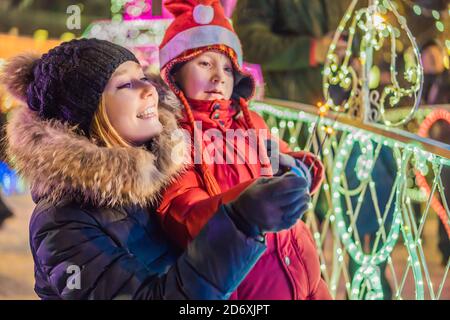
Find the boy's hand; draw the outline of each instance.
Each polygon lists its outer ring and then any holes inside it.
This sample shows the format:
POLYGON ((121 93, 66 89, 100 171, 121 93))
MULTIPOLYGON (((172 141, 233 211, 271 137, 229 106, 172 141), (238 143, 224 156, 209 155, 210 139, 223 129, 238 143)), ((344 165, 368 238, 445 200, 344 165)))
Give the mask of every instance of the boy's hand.
POLYGON ((291 171, 297 175, 306 179, 308 186, 308 190, 310 187, 312 182, 312 178, 308 167, 298 159, 296 159, 288 154, 280 153, 279 148, 279 144, 274 139, 270 139, 266 141, 267 154, 271 161, 272 169, 274 176, 280 176, 289 171, 291 171))
POLYGON ((275 232, 289 228, 295 224, 303 215, 307 210, 310 200, 309 192, 307 188, 306 180, 291 173, 288 173, 280 177, 264 178, 260 178, 252 184, 234 201, 226 205, 229 215, 240 230, 248 236, 256 238, 267 232, 275 232))

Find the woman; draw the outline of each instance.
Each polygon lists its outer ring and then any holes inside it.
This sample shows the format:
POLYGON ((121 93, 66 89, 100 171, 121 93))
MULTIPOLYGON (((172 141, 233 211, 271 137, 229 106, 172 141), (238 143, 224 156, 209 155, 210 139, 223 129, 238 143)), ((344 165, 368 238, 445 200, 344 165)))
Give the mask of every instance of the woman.
POLYGON ((260 208, 257 220, 242 219, 242 212, 233 212, 221 206, 215 216, 184 252, 179 252, 168 240, 157 221, 154 211, 161 190, 183 171, 184 165, 176 150, 184 150, 182 140, 171 139, 171 133, 177 129, 174 112, 168 104, 172 99, 165 94, 160 97, 154 86, 145 76, 134 55, 126 49, 106 41, 94 39, 81 39, 64 43, 39 58, 24 56, 17 57, 8 62, 3 72, 3 80, 11 93, 25 101, 27 105, 17 110, 10 119, 7 129, 8 153, 18 171, 30 182, 33 199, 37 204, 30 221, 30 243, 35 265, 35 292, 44 299, 227 299, 265 250, 264 239, 248 238, 237 226, 245 222, 265 232, 292 227, 299 217, 287 217, 282 207, 293 202, 292 196, 282 194, 274 199, 269 198, 286 188, 294 189, 303 181, 291 175, 278 178, 254 181, 233 203, 240 208, 246 208, 255 197, 262 197, 272 205, 260 208))

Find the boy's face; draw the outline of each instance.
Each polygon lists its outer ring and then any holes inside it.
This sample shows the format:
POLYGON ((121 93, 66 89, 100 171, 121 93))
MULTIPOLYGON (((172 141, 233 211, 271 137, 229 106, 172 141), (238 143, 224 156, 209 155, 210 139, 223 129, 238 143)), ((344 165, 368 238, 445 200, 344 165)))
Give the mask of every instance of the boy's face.
POLYGON ((226 55, 212 51, 208 51, 200 55, 183 65, 179 71, 175 75, 175 79, 180 86, 184 93, 189 98, 199 100, 221 100, 219 99, 229 100, 232 95, 234 84, 234 75, 232 63, 226 55))

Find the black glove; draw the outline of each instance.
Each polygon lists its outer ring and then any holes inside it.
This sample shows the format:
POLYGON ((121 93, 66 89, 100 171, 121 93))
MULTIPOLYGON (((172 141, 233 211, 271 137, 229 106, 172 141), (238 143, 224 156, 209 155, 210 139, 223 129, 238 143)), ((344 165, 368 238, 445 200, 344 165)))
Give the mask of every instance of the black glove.
POLYGON ((292 173, 288 173, 282 176, 269 178, 260 178, 252 184, 235 200, 225 206, 229 215, 239 229, 249 237, 260 239, 267 232, 277 232, 291 227, 300 219, 309 206, 310 198, 306 180, 292 173))

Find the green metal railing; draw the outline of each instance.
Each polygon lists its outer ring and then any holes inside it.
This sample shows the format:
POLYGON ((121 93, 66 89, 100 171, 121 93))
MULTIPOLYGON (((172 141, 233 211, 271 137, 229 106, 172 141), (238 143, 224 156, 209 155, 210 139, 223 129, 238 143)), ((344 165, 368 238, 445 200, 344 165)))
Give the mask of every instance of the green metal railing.
MULTIPOLYGON (((333 296, 338 299, 437 299, 448 298, 450 259, 442 266, 436 262, 440 257, 438 251, 429 249, 438 237, 436 229, 439 221, 449 224, 449 211, 443 187, 450 182, 443 179, 443 171, 450 169, 450 152, 447 145, 404 131, 375 124, 365 124, 341 114, 331 113, 323 117, 317 116, 317 108, 297 103, 268 99, 263 102, 253 102, 252 108, 264 117, 272 133, 286 141, 293 150, 307 149, 321 158, 326 170, 326 178, 319 193, 314 196, 311 209, 305 217, 314 237, 320 258, 322 274, 333 296), (419 174, 429 183, 429 192, 417 185, 419 174), (439 218, 433 208, 433 201, 441 203, 444 210, 439 218), (427 242, 429 246, 424 246, 424 229, 435 233, 427 242), (384 194, 384 202, 378 199, 384 194), (367 224, 371 225, 371 230, 367 230, 367 224)), ((444 240, 448 240, 448 234, 444 234, 444 240)))

